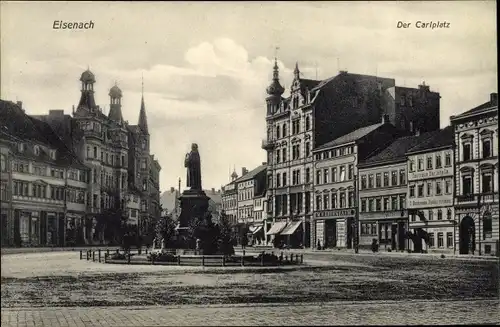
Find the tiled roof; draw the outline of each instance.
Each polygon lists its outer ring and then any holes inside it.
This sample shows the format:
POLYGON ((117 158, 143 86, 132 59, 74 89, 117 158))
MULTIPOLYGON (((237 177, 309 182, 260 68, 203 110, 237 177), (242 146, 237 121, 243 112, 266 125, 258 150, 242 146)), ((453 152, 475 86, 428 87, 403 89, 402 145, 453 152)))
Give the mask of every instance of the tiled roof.
POLYGON ((491 100, 489 101, 484 103, 476 107, 458 115, 454 116, 451 117, 451 120, 459 119, 459 118, 482 111, 482 110, 495 107, 498 108, 498 104, 493 103, 491 100))
POLYGON ((418 136, 409 136, 398 138, 387 147, 381 151, 374 155, 368 157, 359 164, 360 167, 370 164, 381 163, 386 163, 397 161, 406 158, 406 152, 413 147, 425 141, 432 136, 434 132, 428 132, 430 133, 425 133, 418 136))
POLYGON ((263 171, 267 168, 267 165, 260 165, 260 166, 256 168, 234 181, 236 183, 247 181, 253 178, 259 173, 263 171))
MULTIPOLYGON (((26 149, 21 155, 31 157, 36 160, 41 160, 51 162, 57 165, 64 166, 71 166, 85 169, 87 168, 53 131, 49 124, 29 116, 17 105, 9 101, 0 100, 0 125, 3 131, 8 134, 19 139, 34 143, 42 144, 56 150, 56 159, 54 160, 46 153, 41 151, 39 155, 35 155, 31 149, 26 149)), ((13 151, 18 151, 17 146, 13 151)))
POLYGON ((334 140, 324 144, 313 150, 318 150, 332 147, 348 143, 353 142, 361 138, 370 133, 378 128, 384 124, 380 123, 367 126, 355 130, 334 140))
POLYGON ((321 83, 321 81, 320 80, 304 79, 301 78, 300 81, 303 86, 310 90, 317 86, 317 85, 321 83))
POLYGON ((428 133, 430 137, 411 148, 406 153, 418 152, 435 149, 447 146, 452 146, 454 143, 454 129, 452 126, 448 126, 441 130, 433 132, 428 133))

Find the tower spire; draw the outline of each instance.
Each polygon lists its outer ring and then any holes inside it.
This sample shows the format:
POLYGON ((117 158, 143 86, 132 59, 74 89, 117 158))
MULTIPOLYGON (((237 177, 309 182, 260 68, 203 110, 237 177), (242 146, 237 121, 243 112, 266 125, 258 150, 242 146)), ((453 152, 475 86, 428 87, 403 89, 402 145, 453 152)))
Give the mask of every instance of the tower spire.
POLYGON ((138 125, 142 130, 145 134, 149 135, 148 130, 147 118, 146 113, 145 105, 144 100, 144 83, 143 74, 142 77, 142 88, 141 105, 139 117, 138 125))
POLYGON ((279 48, 280 47, 276 47, 275 50, 275 54, 273 72, 273 80, 266 90, 269 95, 274 95, 281 96, 282 93, 283 95, 284 89, 280 84, 279 81, 279 68, 277 62, 277 52, 279 48))

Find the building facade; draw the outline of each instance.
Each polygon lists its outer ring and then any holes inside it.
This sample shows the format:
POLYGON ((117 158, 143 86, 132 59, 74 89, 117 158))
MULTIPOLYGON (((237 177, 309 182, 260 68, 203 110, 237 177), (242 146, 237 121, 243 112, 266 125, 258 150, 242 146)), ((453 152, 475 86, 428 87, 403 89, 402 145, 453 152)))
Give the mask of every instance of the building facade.
POLYGON ((433 134, 428 138, 412 148, 407 153, 408 163, 407 167, 408 175, 408 199, 407 203, 409 214, 409 229, 411 233, 418 234, 419 228, 427 233, 427 243, 422 239, 420 244, 409 243, 409 249, 413 251, 424 250, 428 252, 457 252, 455 246, 458 241, 458 234, 453 205, 454 183, 454 160, 453 156, 454 134, 453 128, 450 126, 433 134))
POLYGON ((232 226, 236 226, 238 223, 238 195, 237 184, 234 182, 239 178, 235 170, 231 175, 231 182, 228 184, 222 187, 222 193, 221 197, 222 205, 222 209, 225 215, 229 222, 232 226))
POLYGON ((460 254, 473 254, 486 255, 499 254, 499 227, 498 192, 498 93, 492 93, 489 101, 460 115, 450 117, 455 133, 455 199, 454 203, 456 220, 458 225, 458 248, 460 254))
POLYGON ((84 239, 89 229, 84 223, 83 219, 87 210, 89 169, 60 140, 47 123, 26 115, 20 104, 0 100, 0 121, 3 129, 0 133, 0 152, 2 167, 1 191, 2 203, 1 213, 2 223, 2 244, 9 246, 63 246, 69 243, 75 243, 79 239, 84 239))
POLYGON ((266 121, 267 137, 262 142, 262 148, 267 151, 268 173, 268 219, 273 223, 267 234, 274 236, 281 234, 287 224, 293 222, 301 222, 299 232, 302 236, 302 245, 311 246, 311 225, 313 218, 313 149, 360 128, 378 123, 382 114, 388 114, 390 122, 399 128, 409 131, 439 128, 439 122, 426 121, 426 117, 439 117, 439 94, 431 91, 424 85, 418 89, 396 89, 394 79, 340 72, 339 75, 321 81, 302 78, 297 64, 289 95, 286 99, 282 96, 285 90, 280 84, 278 66, 275 60, 272 82, 266 90, 268 95, 266 99, 267 108, 266 121), (414 99, 402 104, 400 99, 414 99))

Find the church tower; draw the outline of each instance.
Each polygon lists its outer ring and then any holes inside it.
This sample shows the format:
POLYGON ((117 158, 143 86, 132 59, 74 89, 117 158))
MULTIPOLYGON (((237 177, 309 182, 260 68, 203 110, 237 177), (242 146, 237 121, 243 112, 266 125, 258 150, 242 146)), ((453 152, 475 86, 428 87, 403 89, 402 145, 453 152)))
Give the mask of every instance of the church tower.
POLYGON ((123 118, 122 114, 121 105, 122 92, 120 88, 116 84, 111 88, 109 92, 110 100, 110 111, 108 117, 112 120, 120 124, 123 122, 123 118))
POLYGON ((279 81, 279 70, 277 62, 277 58, 276 57, 273 69, 273 78, 271 84, 267 87, 266 91, 268 95, 266 99, 267 107, 267 115, 271 115, 275 113, 278 109, 281 101, 281 97, 285 90, 281 85, 279 81))

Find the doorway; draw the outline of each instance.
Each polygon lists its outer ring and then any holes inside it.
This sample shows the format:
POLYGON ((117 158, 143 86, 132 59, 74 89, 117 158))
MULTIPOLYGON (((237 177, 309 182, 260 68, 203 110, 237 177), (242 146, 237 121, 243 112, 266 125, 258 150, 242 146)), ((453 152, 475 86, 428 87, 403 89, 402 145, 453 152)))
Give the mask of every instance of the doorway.
POLYGON ((346 235, 346 246, 349 250, 350 249, 353 247, 352 241, 353 241, 354 220, 352 217, 348 217, 346 220, 346 230, 347 228, 346 235))
POLYGON ((462 219, 459 232, 460 240, 459 250, 460 254, 474 254, 475 250, 475 225, 474 220, 469 216, 467 216, 462 219))
POLYGON ((335 248, 337 245, 337 235, 336 220, 325 220, 325 244, 324 246, 328 248, 335 248))

